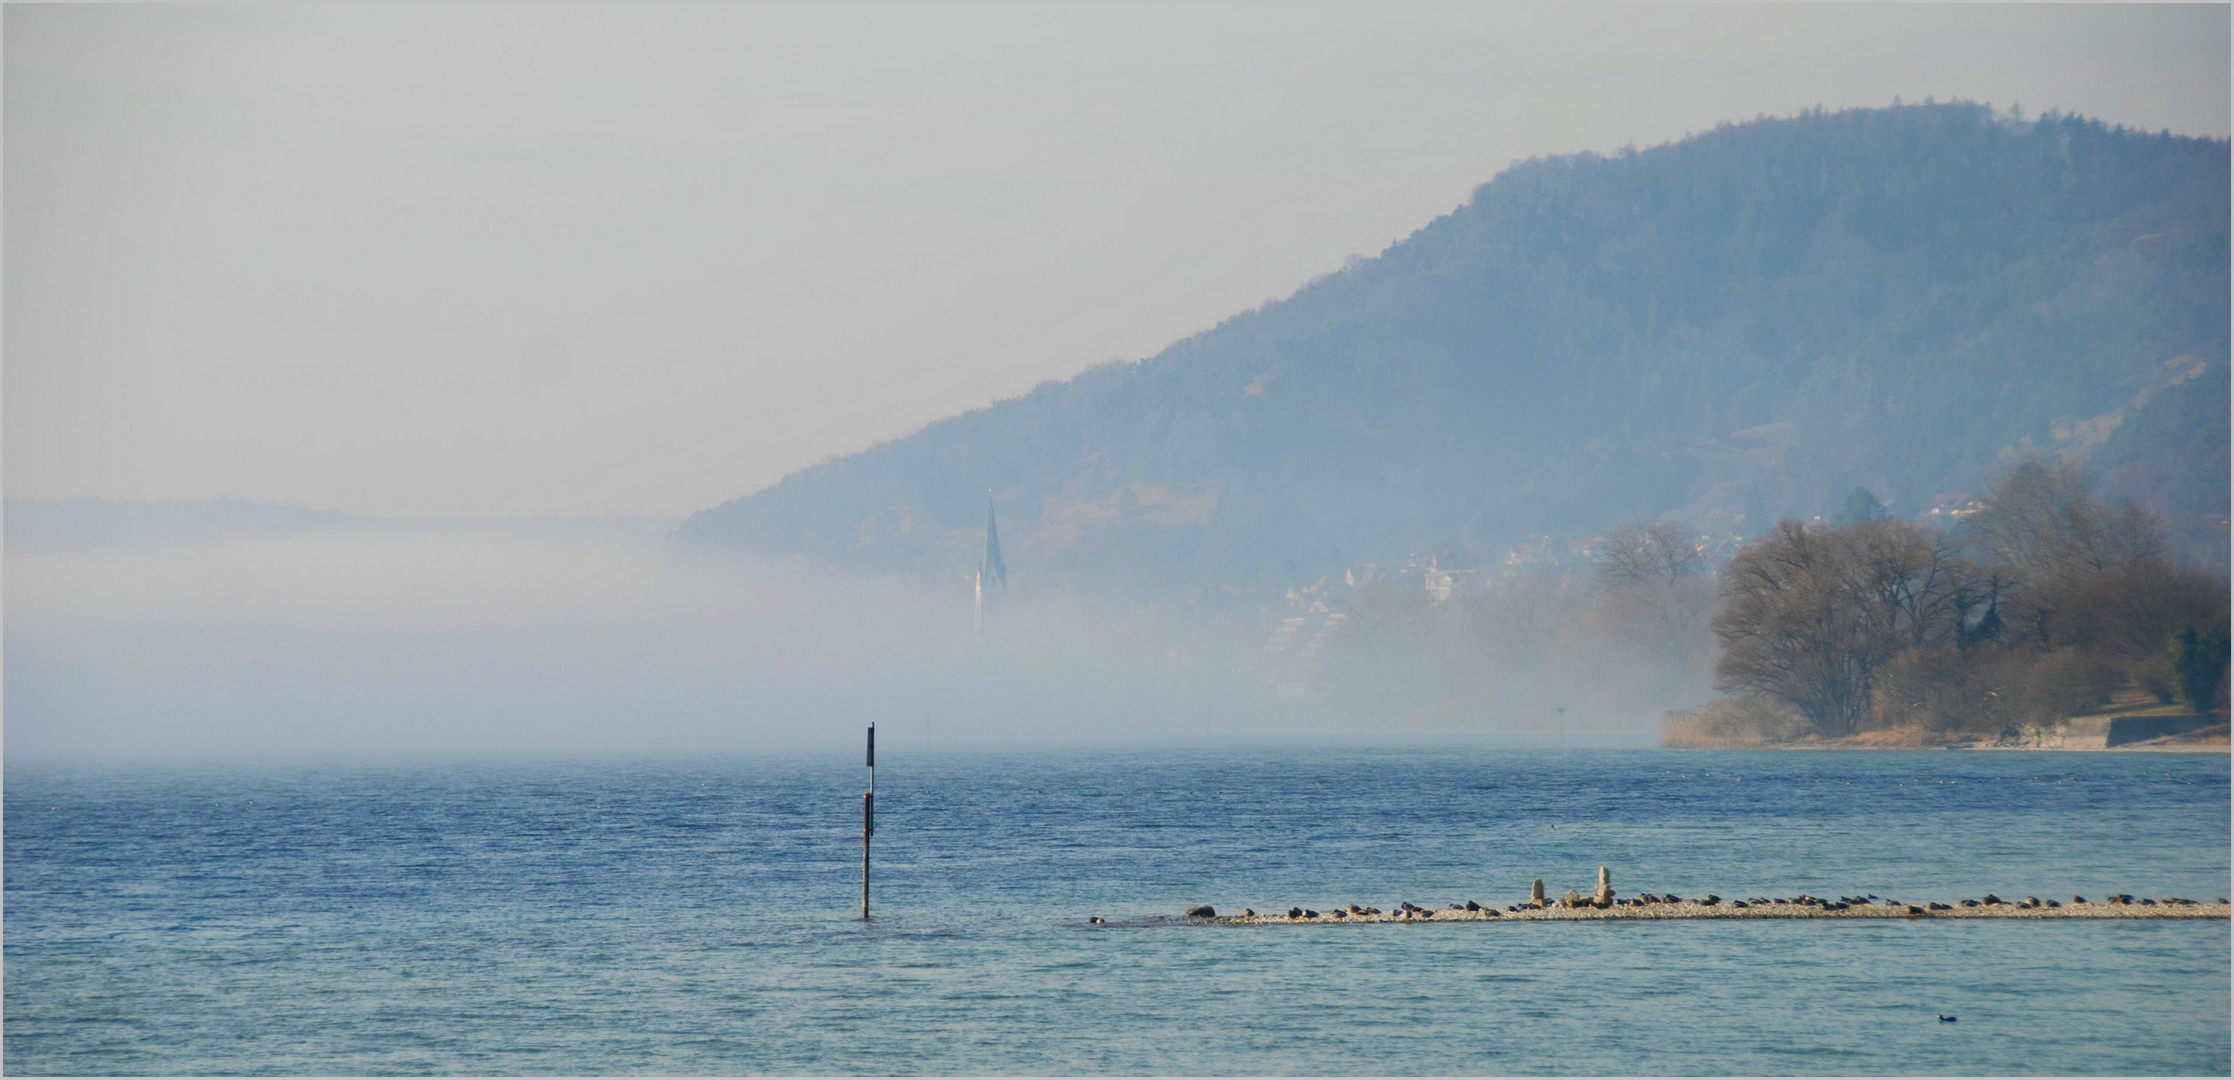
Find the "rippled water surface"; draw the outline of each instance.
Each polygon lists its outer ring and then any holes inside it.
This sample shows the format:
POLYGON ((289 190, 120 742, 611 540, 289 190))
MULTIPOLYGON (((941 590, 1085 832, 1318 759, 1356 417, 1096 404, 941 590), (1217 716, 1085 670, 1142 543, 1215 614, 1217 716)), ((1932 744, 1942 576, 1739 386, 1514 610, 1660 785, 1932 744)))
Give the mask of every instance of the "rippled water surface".
POLYGON ((1520 900, 1531 878, 1586 890, 1603 863, 1621 892, 1896 896, 2228 895, 2229 771, 2225 755, 1528 751, 1474 749, 882 755, 874 921, 858 920, 858 759, 96 771, 11 767, 6 777, 4 1067, 12 1073, 771 1072, 910 1073, 2229 1073, 2229 930, 2225 921, 1651 922, 1217 928, 1165 920, 1193 902, 1229 908, 1520 900))

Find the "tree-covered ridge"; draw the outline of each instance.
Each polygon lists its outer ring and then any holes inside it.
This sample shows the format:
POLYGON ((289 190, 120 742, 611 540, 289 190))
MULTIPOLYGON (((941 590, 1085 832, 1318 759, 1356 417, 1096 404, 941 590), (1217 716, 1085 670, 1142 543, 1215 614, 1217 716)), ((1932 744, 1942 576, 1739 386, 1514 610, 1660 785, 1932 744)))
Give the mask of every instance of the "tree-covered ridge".
POLYGON ((1990 473, 2047 450, 2093 458, 2187 538, 2225 535, 2229 146, 2053 114, 2028 121, 1959 103, 1811 114, 1732 125, 1650 151, 1532 160, 1507 169, 1459 208, 1383 252, 1136 363, 1111 364, 789 477, 769 489, 697 514, 679 532, 689 540, 936 574, 970 565, 984 490, 994 488, 1020 575, 1085 573, 1152 592, 1200 593, 1302 580, 1352 564, 1434 549, 1488 562, 1528 534, 1587 534, 1673 514, 1752 535, 1780 516, 1830 514, 1857 484, 1909 517, 1944 493, 1982 490, 1990 473))

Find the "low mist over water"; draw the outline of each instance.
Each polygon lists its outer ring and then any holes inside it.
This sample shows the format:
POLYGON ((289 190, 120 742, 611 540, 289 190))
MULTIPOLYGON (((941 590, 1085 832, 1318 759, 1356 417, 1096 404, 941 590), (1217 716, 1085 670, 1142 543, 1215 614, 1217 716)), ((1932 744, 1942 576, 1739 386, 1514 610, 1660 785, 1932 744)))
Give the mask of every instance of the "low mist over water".
POLYGON ((396 523, 367 518, 270 528, 33 530, 45 505, 16 503, 7 557, 6 678, 9 750, 21 757, 636 752, 850 745, 866 722, 928 746, 1475 737, 1542 743, 1642 742, 1655 736, 1664 672, 1561 663, 1555 623, 1560 597, 1520 583, 1454 601, 1391 613, 1369 606, 1402 629, 1345 652, 1282 635, 1290 599, 1274 595, 1216 606, 1096 594, 1019 571, 974 629, 972 581, 875 576, 675 544, 658 518, 396 523), (1553 620, 1481 663, 1452 651, 1450 629, 1501 607, 1553 620))
POLYGON ((1104 739, 1206 731, 1202 716, 1151 705, 1176 688, 1126 625, 1087 618, 1080 601, 1016 603, 984 638, 973 637, 968 585, 945 588, 812 570, 802 564, 696 554, 668 545, 659 530, 612 531, 581 524, 469 524, 321 530, 128 547, 83 545, 8 553, 7 692, 13 753, 111 754, 642 750, 783 745, 854 739, 871 719, 930 728, 932 738, 1104 739))

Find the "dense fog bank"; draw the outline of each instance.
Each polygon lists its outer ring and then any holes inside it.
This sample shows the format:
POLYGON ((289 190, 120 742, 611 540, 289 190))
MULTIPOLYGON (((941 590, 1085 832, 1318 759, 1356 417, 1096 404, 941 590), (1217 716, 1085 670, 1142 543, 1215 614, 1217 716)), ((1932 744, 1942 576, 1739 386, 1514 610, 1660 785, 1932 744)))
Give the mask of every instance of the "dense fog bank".
POLYGON ((333 752, 582 751, 812 746, 873 720, 930 723, 934 738, 1127 738, 1216 726, 1217 716, 1176 700, 1126 626, 1063 604, 1021 605, 983 641, 972 634, 969 592, 817 572, 797 564, 689 555, 654 539, 466 527, 239 537, 181 546, 9 552, 6 667, 7 747, 14 755, 139 755, 333 752))
MULTIPOLYGON (((1496 738, 1544 743, 1647 742, 1667 701, 1575 642, 1574 597, 1566 600, 1568 638, 1515 641, 1531 627, 1501 618, 1494 589, 1441 603, 1387 583, 1337 603, 1390 634, 1338 634, 1303 674, 1267 661, 1282 605, 1209 607, 1113 597, 1019 569, 975 628, 971 578, 904 580, 675 546, 654 531, 595 522, 417 524, 312 521, 299 528, 104 542, 97 536, 10 545, 6 555, 5 738, 15 759, 783 751, 849 746, 869 721, 886 726, 900 751, 1022 745, 1496 738), (1447 622, 1504 652, 1455 652, 1432 629, 1447 622)), ((1533 611, 1533 583, 1509 595, 1533 611)))

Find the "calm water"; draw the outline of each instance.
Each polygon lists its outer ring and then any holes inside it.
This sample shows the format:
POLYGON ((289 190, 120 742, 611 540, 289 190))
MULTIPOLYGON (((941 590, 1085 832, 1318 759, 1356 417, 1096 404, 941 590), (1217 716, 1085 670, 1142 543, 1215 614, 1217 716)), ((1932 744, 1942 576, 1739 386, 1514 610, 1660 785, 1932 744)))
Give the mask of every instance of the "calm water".
POLYGON ((859 759, 152 772, 10 769, 6 777, 4 1067, 12 1073, 767 1072, 926 1073, 2229 1073, 2229 928, 2224 922, 1684 923, 1208 928, 1160 921, 1192 902, 1227 908, 1520 900, 1531 877, 1585 890, 1602 862, 1622 892, 1876 894, 1908 898, 2126 893, 2214 898, 2229 894, 2229 766, 2225 755, 1358 750, 913 756, 887 748, 879 775, 878 919, 856 920, 859 759))

